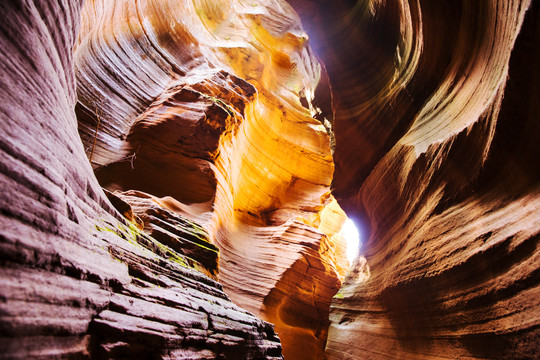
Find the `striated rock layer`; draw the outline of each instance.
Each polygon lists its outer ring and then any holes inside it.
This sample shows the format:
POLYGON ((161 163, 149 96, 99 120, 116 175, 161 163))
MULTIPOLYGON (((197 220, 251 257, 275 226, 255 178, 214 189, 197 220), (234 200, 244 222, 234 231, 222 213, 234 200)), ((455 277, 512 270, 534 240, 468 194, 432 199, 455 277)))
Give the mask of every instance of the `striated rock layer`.
POLYGON ((283 354, 290 359, 438 359, 442 358, 533 359, 540 345, 539 242, 540 222, 539 99, 539 3, 522 0, 434 1, 424 0, 352 1, 292 0, 310 36, 306 35, 293 8, 283 1, 139 0, 37 1, 1 3, 0 48, 1 137, 0 146, 1 221, 0 242, 1 311, 0 356, 4 358, 70 357, 79 358, 281 358, 281 347, 272 325, 257 318, 272 322, 283 341, 283 354), (341 227, 346 217, 333 196, 370 234, 338 294, 346 268, 341 227), (311 46, 322 57, 325 67, 316 59, 311 46))
POLYGON ((485 0, 479 1, 386 1, 334 2, 295 0, 293 4, 302 18, 326 66, 335 102, 336 173, 333 182, 336 197, 350 216, 357 218, 371 234, 354 266, 332 304, 327 352, 330 359, 462 359, 537 359, 540 346, 539 234, 540 230, 539 135, 538 89, 540 60, 537 43, 540 37, 538 2, 485 0))
POLYGON ((331 126, 332 118, 331 97, 327 78, 309 45, 308 39, 294 10, 285 1, 114 1, 95 0, 86 2, 82 15, 81 30, 75 52, 78 100, 77 112, 81 137, 101 184, 111 190, 144 192, 167 201, 174 211, 203 225, 213 243, 220 248, 219 281, 235 303, 275 324, 282 341, 285 356, 292 359, 324 358, 330 300, 338 290, 347 267, 340 228, 346 217, 329 192, 333 171, 331 126))
POLYGON ((206 241, 207 235, 197 224, 163 210, 148 211, 140 220, 127 203, 112 195, 110 202, 96 181, 77 132, 75 80, 72 51, 76 38, 82 5, 80 1, 36 1, 30 2, 1 2, 0 9, 2 18, 0 44, 0 98, 1 130, 3 135, 0 140, 0 185, 3 191, 0 201, 0 285, 0 357, 12 359, 57 358, 158 358, 162 359, 281 358, 281 346, 272 326, 233 304, 218 283, 194 268, 215 276, 217 263, 216 248, 206 241), (134 222, 125 220, 113 205, 134 222), (142 227, 153 236, 146 235, 137 226, 142 227))

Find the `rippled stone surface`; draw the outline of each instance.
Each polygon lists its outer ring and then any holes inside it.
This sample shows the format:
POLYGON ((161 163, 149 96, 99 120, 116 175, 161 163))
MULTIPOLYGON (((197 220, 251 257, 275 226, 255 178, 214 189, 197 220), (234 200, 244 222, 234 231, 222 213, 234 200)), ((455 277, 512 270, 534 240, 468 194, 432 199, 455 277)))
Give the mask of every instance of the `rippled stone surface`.
MULTIPOLYGON (((204 264, 212 276, 211 257, 186 252, 188 247, 145 234, 137 226, 139 222, 129 222, 112 206, 96 180, 77 131, 75 80, 72 51, 79 26, 81 1, 36 1, 30 2, 2 2, 0 31, 1 96, 0 185, 2 189, 0 221, 0 281, 1 285, 0 320, 0 357, 12 359, 53 358, 101 359, 128 358, 195 359, 238 358, 281 358, 281 346, 272 326, 232 303, 218 282, 193 269, 192 258, 204 264)), ((202 230, 194 223, 182 222, 184 233, 175 232, 176 240, 185 241, 202 230)), ((114 203, 126 216, 130 209, 114 199, 114 203)))
POLYGON ((224 1, 123 0, 38 1, 1 3, 0 127, 1 205, 1 356, 9 358, 55 357, 96 358, 281 358, 280 344, 271 323, 281 338, 286 359, 430 359, 453 358, 494 359, 534 359, 540 346, 539 259, 540 206, 539 167, 539 3, 515 0, 448 1, 324 1, 320 0, 224 1), (346 217, 334 198, 370 235, 342 285, 347 266, 341 227, 346 217), (107 199, 100 184, 112 191, 107 199))
POLYGON ((331 196, 330 187, 333 172, 331 95, 325 73, 309 46, 309 41, 294 10, 284 1, 238 1, 88 1, 83 9, 81 31, 75 51, 79 103, 77 109, 80 133, 101 184, 111 190, 139 190, 160 198, 171 197, 182 214, 204 226, 212 242, 220 248, 219 281, 235 303, 275 324, 282 341, 285 356, 292 358, 323 358, 330 301, 339 288, 348 264, 344 254, 344 243, 340 231, 345 215, 331 196))
POLYGON ((540 216, 538 124, 538 110, 533 99, 538 98, 538 33, 538 4, 527 1, 368 1, 356 2, 292 1, 312 37, 328 73, 335 102, 336 173, 333 181, 334 193, 345 210, 371 230, 370 239, 363 244, 362 255, 333 302, 327 352, 331 359, 536 358, 539 344, 538 325, 540 321, 538 274, 540 216))

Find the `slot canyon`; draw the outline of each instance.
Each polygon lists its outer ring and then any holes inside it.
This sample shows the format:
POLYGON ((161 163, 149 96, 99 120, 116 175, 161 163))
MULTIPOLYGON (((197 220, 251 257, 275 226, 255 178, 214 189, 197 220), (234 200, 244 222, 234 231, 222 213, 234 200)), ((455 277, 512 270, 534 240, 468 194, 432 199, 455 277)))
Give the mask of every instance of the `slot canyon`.
POLYGON ((540 4, 531 0, 5 0, 0 2, 0 187, 0 325, 0 359, 384 359, 539 359, 540 347, 540 4))

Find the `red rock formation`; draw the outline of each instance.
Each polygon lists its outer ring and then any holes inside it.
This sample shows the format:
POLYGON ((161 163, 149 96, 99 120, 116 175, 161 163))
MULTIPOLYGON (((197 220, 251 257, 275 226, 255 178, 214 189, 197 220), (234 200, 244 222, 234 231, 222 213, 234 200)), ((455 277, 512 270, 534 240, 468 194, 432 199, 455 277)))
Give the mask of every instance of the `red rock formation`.
POLYGON ((105 191, 109 198, 115 207, 119 210, 127 208, 123 213, 126 218, 137 224, 139 228, 163 245, 171 249, 173 253, 184 255, 178 260, 184 265, 194 268, 217 281, 219 249, 210 242, 208 233, 198 224, 175 212, 168 209, 162 200, 147 194, 136 191, 110 193, 105 191))
POLYGON ((291 0, 304 22, 308 37, 292 8, 281 0, 259 1, 88 0, 75 2, 35 0, 29 3, 3 2, 0 44, 2 137, 0 147, 1 186, 0 275, 2 280, 0 358, 58 357, 92 358, 281 358, 281 349, 272 327, 239 306, 274 324, 283 341, 283 354, 290 359, 346 359, 535 358, 539 343, 540 308, 538 271, 540 219, 538 89, 538 3, 523 0, 433 1, 423 0, 353 1, 291 0), (341 205, 372 233, 334 300, 346 269, 341 226, 346 217, 329 191, 331 184, 341 205), (102 185, 115 192, 107 198, 94 175, 92 165, 102 185), (324 60, 326 71, 315 57, 311 45, 324 60))
POLYGON ((81 33, 76 50, 80 132, 101 184, 112 190, 140 190, 159 197, 170 196, 184 215, 203 224, 220 250, 219 279, 235 303, 275 324, 282 338, 285 356, 292 358, 322 358, 328 325, 328 312, 331 299, 339 288, 346 269, 343 241, 338 234, 345 217, 330 195, 333 167, 330 136, 331 102, 327 81, 318 82, 324 75, 309 46, 296 14, 284 1, 252 2, 237 1, 152 1, 128 2, 88 1, 83 12, 81 33))
MULTIPOLYGON (((94 176, 77 132, 77 123, 74 110, 76 98, 72 51, 80 17, 81 1, 36 1, 30 2, 2 2, 0 32, 1 95, 0 183, 3 193, 0 199, 0 257, 1 309, 0 357, 12 359, 49 358, 189 358, 193 359, 236 358, 281 358, 281 348, 272 326, 233 304, 224 293, 220 284, 189 267, 189 259, 175 246, 161 242, 141 232, 113 209, 94 176)), ((192 235, 201 229, 187 224, 182 229, 192 235)), ((124 204, 114 201, 124 212, 129 212, 124 204)), ((177 240, 189 237, 176 232, 177 240)))
POLYGON ((105 166, 97 171, 98 179, 102 185, 109 188, 132 189, 142 189, 158 196, 170 196, 186 204, 200 204, 200 208, 209 211, 214 200, 216 188, 216 177, 214 172, 215 160, 220 151, 219 144, 220 137, 237 130, 236 124, 241 118, 247 103, 253 99, 255 88, 245 81, 221 71, 208 73, 190 83, 190 79, 184 79, 178 85, 172 84, 135 120, 126 138, 125 153, 132 154, 128 162, 124 159, 105 166))
POLYGON ((339 202, 350 215, 363 220, 372 235, 362 248, 363 257, 359 259, 333 303, 327 351, 331 359, 419 359, 464 358, 531 359, 536 357, 540 342, 538 327, 540 321, 538 264, 540 220, 538 110, 532 99, 538 98, 538 51, 534 45, 539 36, 537 3, 528 11, 522 33, 517 37, 530 1, 378 1, 350 2, 292 1, 310 32, 327 69, 335 99, 336 172, 333 183, 339 202))

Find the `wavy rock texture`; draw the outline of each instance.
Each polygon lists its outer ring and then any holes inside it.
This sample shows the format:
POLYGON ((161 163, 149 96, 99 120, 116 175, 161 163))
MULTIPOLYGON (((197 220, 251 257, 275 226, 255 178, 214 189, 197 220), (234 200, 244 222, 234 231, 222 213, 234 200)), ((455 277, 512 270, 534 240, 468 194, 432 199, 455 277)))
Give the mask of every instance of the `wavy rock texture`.
MULTIPOLYGON (((217 282, 190 267, 191 259, 203 263, 211 273, 209 252, 186 253, 188 246, 177 247, 173 240, 194 243, 194 237, 202 233, 199 226, 163 212, 155 217, 173 236, 150 237, 122 217, 107 199, 94 176, 77 132, 75 80, 72 52, 80 18, 81 1, 37 1, 31 2, 1 2, 0 9, 2 20, 0 27, 0 64, 2 75, 0 79, 0 108, 2 137, 0 141, 1 228, 0 257, 1 300, 0 305, 0 357, 12 359, 57 358, 159 358, 164 359, 281 358, 281 346, 272 326, 233 304, 217 282)), ((112 198, 115 205, 136 219, 125 202, 112 198)))
POLYGON ((235 303, 275 324, 283 343, 284 355, 292 359, 324 357, 330 301, 339 288, 347 267, 340 228, 346 216, 329 194, 333 171, 331 122, 332 112, 328 80, 308 45, 307 37, 294 10, 284 1, 97 1, 86 1, 82 16, 81 30, 75 53, 79 103, 77 109, 80 133, 99 180, 110 190, 136 190, 169 200, 179 212, 204 226, 213 242, 220 248, 219 279, 235 303))
POLYGON ((237 305, 273 323, 283 342, 283 354, 290 359, 439 359, 443 358, 532 359, 540 347, 539 238, 540 227, 539 144, 539 20, 538 2, 485 0, 291 1, 310 36, 309 40, 292 8, 283 1, 105 1, 43 1, 1 3, 1 119, 0 160, 2 184, 0 245, 2 286, 0 356, 6 358, 68 357, 83 358, 281 358, 280 342, 271 326, 237 305), (330 185, 341 206, 372 232, 335 298, 347 267, 341 230, 345 216, 330 192, 330 185), (104 195, 91 167, 102 184, 114 192, 104 195), (310 46, 322 57, 325 67, 318 62, 310 46))
POLYGON ((327 69, 335 102, 336 171, 333 183, 336 197, 349 215, 357 218, 371 232, 354 267, 332 304, 327 352, 330 359, 424 359, 459 358, 530 359, 538 357, 540 345, 539 261, 538 236, 540 230, 539 153, 538 137, 540 133, 538 108, 539 54, 536 44, 539 38, 538 2, 485 0, 481 1, 367 1, 355 2, 293 1, 327 69))

